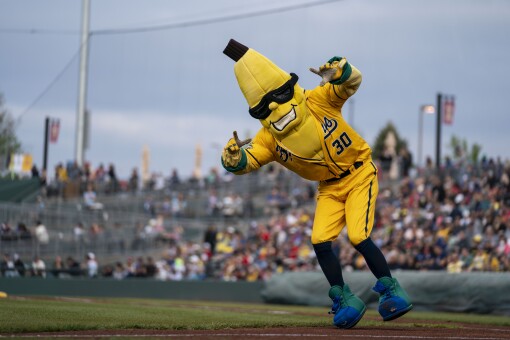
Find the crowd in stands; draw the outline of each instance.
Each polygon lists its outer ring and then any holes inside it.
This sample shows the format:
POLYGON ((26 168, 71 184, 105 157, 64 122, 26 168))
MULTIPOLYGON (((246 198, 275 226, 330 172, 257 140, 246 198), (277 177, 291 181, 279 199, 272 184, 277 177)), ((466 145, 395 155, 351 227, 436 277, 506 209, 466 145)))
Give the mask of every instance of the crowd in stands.
POLYGON ((199 178, 192 176, 184 181, 181 178, 177 169, 173 169, 169 176, 165 177, 160 173, 154 172, 147 178, 142 179, 136 167, 132 169, 131 173, 127 179, 119 179, 114 163, 110 163, 107 167, 102 162, 94 169, 91 164, 87 162, 80 166, 75 162, 68 162, 65 164, 61 162, 55 166, 52 176, 45 171, 40 171, 36 165, 33 165, 31 172, 31 178, 38 178, 44 190, 44 195, 48 197, 71 197, 79 196, 90 190, 104 194, 115 194, 119 192, 127 192, 134 193, 140 191, 152 191, 165 188, 178 188, 183 182, 200 182, 208 187, 216 185, 222 176, 218 172, 218 168, 212 168, 208 174, 203 178, 199 178))
MULTIPOLYGON (((371 237, 384 253, 392 270, 439 270, 451 273, 481 271, 510 272, 510 165, 498 159, 483 159, 475 166, 461 162, 455 163, 448 161, 438 175, 429 160, 424 168, 395 182, 382 183, 378 198, 375 222, 371 237)), ((214 279, 229 281, 246 281, 265 280, 276 273, 288 271, 302 271, 319 270, 310 240, 314 216, 314 205, 296 204, 289 192, 282 192, 276 188, 267 194, 263 216, 251 219, 249 228, 242 230, 228 223, 228 218, 223 225, 209 224, 200 243, 185 240, 178 228, 167 231, 159 219, 164 217, 161 209, 168 209, 170 215, 176 213, 173 207, 182 206, 178 196, 156 207, 148 197, 144 205, 151 222, 139 229, 143 234, 157 229, 159 235, 167 235, 164 253, 152 257, 146 256, 130 257, 128 253, 123 261, 112 263, 101 263, 91 252, 81 262, 70 257, 64 261, 58 256, 53 263, 46 264, 39 258, 34 258, 31 265, 20 265, 20 258, 6 253, 0 264, 1 274, 5 276, 22 275, 42 276, 51 274, 58 277, 79 275, 120 279, 148 277, 160 280, 191 280, 214 279)), ((232 193, 219 200, 215 195, 215 187, 210 187, 209 214, 230 214, 242 217, 245 205, 240 195, 232 193)), ((345 271, 368 270, 363 258, 350 246, 344 230, 334 245, 345 271)))

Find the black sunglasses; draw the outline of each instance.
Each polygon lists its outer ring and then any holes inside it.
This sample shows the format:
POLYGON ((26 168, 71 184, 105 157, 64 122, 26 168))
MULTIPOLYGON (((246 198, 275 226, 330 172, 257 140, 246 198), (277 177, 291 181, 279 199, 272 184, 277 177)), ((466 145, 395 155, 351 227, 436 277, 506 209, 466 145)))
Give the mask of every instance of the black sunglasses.
POLYGON ((295 73, 291 73, 291 79, 284 84, 279 88, 269 92, 265 95, 255 107, 249 109, 249 112, 252 117, 258 119, 265 119, 271 114, 271 110, 269 108, 269 103, 274 102, 281 104, 287 102, 293 98, 294 92, 294 85, 298 82, 298 77, 295 73))

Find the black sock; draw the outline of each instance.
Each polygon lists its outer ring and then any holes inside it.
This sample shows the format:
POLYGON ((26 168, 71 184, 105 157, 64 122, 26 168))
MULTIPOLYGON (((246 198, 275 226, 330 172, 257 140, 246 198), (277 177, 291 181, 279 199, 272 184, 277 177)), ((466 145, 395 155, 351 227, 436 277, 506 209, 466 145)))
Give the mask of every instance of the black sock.
POLYGON ((355 248, 357 251, 361 253, 364 258, 367 265, 375 277, 378 279, 382 277, 391 277, 390 269, 384 256, 380 249, 374 244, 370 237, 355 246, 355 248))
POLYGON ((328 241, 330 242, 326 242, 313 245, 315 253, 317 257, 320 266, 323 272, 331 286, 337 285, 343 287, 344 283, 342 274, 342 270, 339 258, 333 251, 331 246, 332 242, 328 241))

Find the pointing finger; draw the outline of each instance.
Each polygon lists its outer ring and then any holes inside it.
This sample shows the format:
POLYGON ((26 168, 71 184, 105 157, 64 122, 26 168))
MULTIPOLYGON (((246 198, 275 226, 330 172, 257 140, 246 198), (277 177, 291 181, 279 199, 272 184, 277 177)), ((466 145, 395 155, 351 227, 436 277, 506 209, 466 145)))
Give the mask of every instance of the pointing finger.
POLYGON ((309 69, 311 72, 320 76, 320 71, 314 68, 309 68, 309 69))
POLYGON ((233 133, 234 139, 239 147, 243 147, 242 146, 250 143, 251 141, 251 139, 250 138, 243 141, 242 141, 238 138, 237 131, 234 131, 233 133))

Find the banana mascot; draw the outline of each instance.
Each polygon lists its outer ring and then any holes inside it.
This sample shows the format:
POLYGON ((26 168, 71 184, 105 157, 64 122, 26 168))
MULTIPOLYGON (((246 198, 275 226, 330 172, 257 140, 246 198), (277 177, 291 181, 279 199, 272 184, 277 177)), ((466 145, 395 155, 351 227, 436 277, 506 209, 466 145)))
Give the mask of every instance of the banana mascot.
POLYGON ((321 84, 312 90, 305 90, 298 83, 298 75, 284 71, 259 52, 231 39, 223 52, 235 61, 234 72, 241 90, 249 106, 249 114, 260 121, 262 127, 252 140, 241 141, 235 132, 223 150, 221 158, 222 164, 227 171, 240 175, 253 171, 268 163, 275 161, 306 179, 319 182, 316 212, 311 239, 319 264, 330 285, 329 296, 333 302, 332 312, 334 325, 340 328, 350 328, 356 325, 366 311, 366 304, 353 293, 343 279, 341 265, 331 246, 346 225, 350 243, 363 255, 368 266, 377 280, 373 289, 380 294, 378 311, 385 321, 392 320, 413 309, 408 295, 391 274, 383 254, 370 238, 374 217, 375 205, 378 192, 377 169, 371 158, 371 149, 364 139, 344 120, 341 110, 346 100, 356 92, 362 81, 361 73, 343 57, 333 57, 318 69, 309 69, 322 78, 321 84))

